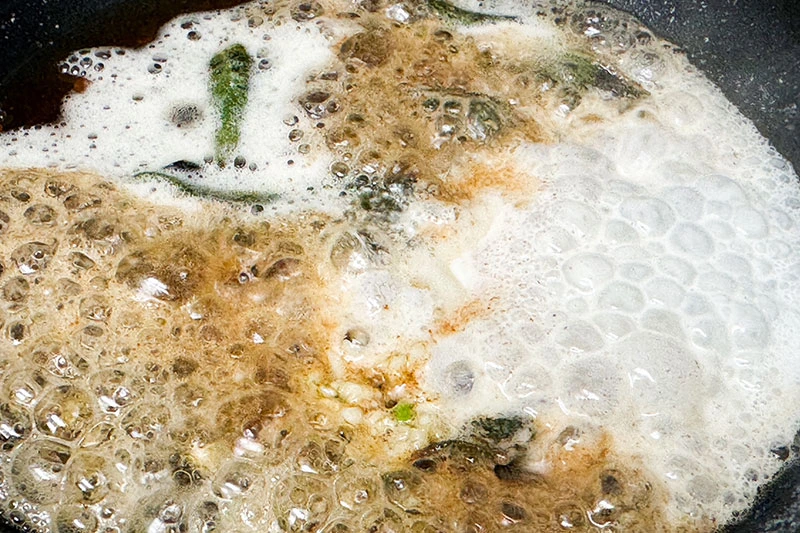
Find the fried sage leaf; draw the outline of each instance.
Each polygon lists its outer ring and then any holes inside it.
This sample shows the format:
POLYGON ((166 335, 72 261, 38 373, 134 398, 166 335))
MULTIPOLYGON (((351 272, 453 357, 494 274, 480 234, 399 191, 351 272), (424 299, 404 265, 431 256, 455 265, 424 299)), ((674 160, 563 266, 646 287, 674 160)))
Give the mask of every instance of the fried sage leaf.
POLYGON ((492 21, 517 20, 516 17, 475 12, 458 7, 445 0, 428 0, 427 4, 432 11, 438 15, 454 22, 469 25, 492 21))
POLYGON ((612 71, 597 61, 580 53, 569 52, 553 64, 543 70, 540 76, 554 83, 561 91, 572 108, 580 104, 583 96, 587 91, 594 88, 610 93, 614 98, 623 98, 638 99, 648 96, 649 92, 635 82, 626 78, 622 74, 612 71))
POLYGON ((167 183, 174 187, 180 192, 190 196, 203 198, 232 203, 253 204, 262 204, 271 202, 278 198, 276 194, 251 191, 240 191, 219 189, 198 184, 187 181, 179 177, 164 172, 148 171, 135 174, 134 178, 140 181, 152 180, 167 183))
POLYGON ((219 115, 220 122, 217 131, 215 141, 216 152, 215 157, 218 165, 222 167, 230 160, 239 142, 241 124, 248 99, 249 83, 253 60, 242 44, 235 44, 215 54, 210 62, 210 78, 212 101, 219 115))

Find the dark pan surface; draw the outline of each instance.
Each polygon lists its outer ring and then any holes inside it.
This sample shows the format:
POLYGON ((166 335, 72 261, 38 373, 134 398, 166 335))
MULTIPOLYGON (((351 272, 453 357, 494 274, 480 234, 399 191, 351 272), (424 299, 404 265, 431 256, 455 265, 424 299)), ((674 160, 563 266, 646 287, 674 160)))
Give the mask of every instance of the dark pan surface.
MULTIPOLYGON (((795 167, 800 170, 800 0, 605 0, 606 4, 631 12, 660 35, 683 47, 692 63, 702 69, 795 167)), ((54 63, 73 50, 100 45, 138 46, 150 40, 164 22, 182 12, 228 7, 243 2, 235 0, 0 0, 0 124, 4 129, 57 120, 60 97, 72 87, 73 81, 57 74, 54 63)), ((724 526, 724 533, 786 533, 800 531, 800 462, 797 443, 788 447, 787 463, 779 475, 764 487, 756 504, 738 523, 724 526)), ((13 527, 0 522, 0 533, 14 533, 13 527)))
POLYGON ((795 169, 800 168, 800 0, 605 0, 604 3, 632 13, 662 36, 683 47, 692 63, 703 70, 722 90, 730 101, 755 123, 758 128, 786 158, 793 162, 795 169))
POLYGON ((0 0, 0 125, 5 129, 55 121, 58 117, 58 107, 63 95, 72 88, 75 78, 60 75, 53 65, 72 51, 93 46, 108 45, 131 47, 143 45, 155 37, 161 25, 180 13, 230 7, 244 2, 240 0, 71 0, 64 1, 41 0, 0 0))

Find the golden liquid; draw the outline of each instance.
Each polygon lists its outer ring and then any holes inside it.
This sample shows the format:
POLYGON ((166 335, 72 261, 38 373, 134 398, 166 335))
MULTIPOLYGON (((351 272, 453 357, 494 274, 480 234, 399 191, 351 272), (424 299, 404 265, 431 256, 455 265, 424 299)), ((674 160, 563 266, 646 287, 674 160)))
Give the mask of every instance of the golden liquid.
MULTIPOLYGON (((0 246, 3 336, 0 340, 0 436, 2 440, 0 497, 5 516, 33 530, 65 532, 348 531, 388 532, 707 531, 714 527, 705 519, 670 522, 667 490, 637 457, 617 451, 613 438, 597 427, 561 426, 555 421, 507 415, 521 426, 501 437, 486 431, 480 420, 459 428, 437 413, 436 396, 420 386, 431 347, 493 311, 490 302, 468 300, 440 313, 424 343, 383 355, 376 367, 343 366, 333 353, 341 345, 369 344, 368 334, 342 321, 342 280, 352 256, 384 253, 369 234, 384 232, 408 201, 428 201, 467 212, 489 190, 520 206, 535 200, 541 183, 504 158, 522 143, 555 143, 628 113, 648 93, 638 86, 625 96, 572 79, 579 70, 555 71, 564 52, 593 55, 582 40, 535 52, 509 42, 493 51, 434 15, 406 25, 389 23, 382 11, 359 10, 357 33, 337 44, 338 54, 328 70, 313 75, 296 103, 305 140, 317 140, 336 157, 329 178, 353 203, 340 218, 302 210, 290 216, 256 215, 209 200, 191 200, 185 209, 141 199, 94 175, 30 170, 0 172, 0 246), (552 115, 562 104, 573 107, 569 120, 556 122, 552 115), (358 185, 358 173, 367 166, 377 182, 358 185)), ((256 15, 287 24, 292 6, 282 5, 256 15)), ((452 238, 445 228, 421 235, 433 247, 452 238)), ((656 119, 639 109, 642 122, 656 119)))
MULTIPOLYGON (((399 383, 414 389, 422 360, 350 373, 344 381, 370 391, 369 399, 358 403, 366 421, 352 425, 342 416, 348 401, 321 393, 332 381, 326 354, 339 327, 330 289, 338 276, 331 255, 346 225, 309 214, 267 222, 209 202, 192 214, 140 200, 91 175, 6 171, 0 178, 4 224, 1 244, 4 321, 1 413, 4 433, 6 515, 43 530, 66 531, 216 531, 265 530, 271 522, 286 531, 528 531, 595 530, 596 523, 631 531, 675 530, 663 521, 664 492, 635 459, 615 455, 610 437, 569 428, 553 430, 536 423, 515 435, 493 440, 474 427, 455 432, 436 419, 423 426, 416 420, 376 428, 366 420, 391 419, 395 403, 386 394, 399 383), (404 426, 418 427, 428 435, 428 445, 410 453, 397 441, 404 426), (542 458, 549 466, 534 472, 524 462, 530 455, 542 458), (160 280, 159 290, 147 297, 148 280, 160 280)), ((455 316, 438 335, 458 328, 455 316)))

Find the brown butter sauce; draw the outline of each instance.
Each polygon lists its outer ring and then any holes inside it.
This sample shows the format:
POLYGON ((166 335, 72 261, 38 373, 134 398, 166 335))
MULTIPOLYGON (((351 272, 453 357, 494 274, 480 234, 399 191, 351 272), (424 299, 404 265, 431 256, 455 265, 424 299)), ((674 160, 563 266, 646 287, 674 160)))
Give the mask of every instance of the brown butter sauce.
MULTIPOLYGON (((22 277, 29 285, 21 297, 4 296, 2 409, 20 419, 21 437, 5 440, 4 451, 13 467, 5 472, 8 493, 59 516, 83 502, 146 515, 129 517, 128 523, 142 525, 156 513, 125 500, 137 491, 120 489, 126 484, 148 484, 174 492, 173 500, 184 506, 186 522, 198 519, 191 505, 222 506, 212 495, 220 475, 231 468, 240 438, 258 444, 260 452, 241 451, 255 486, 265 482, 272 470, 286 483, 300 483, 287 493, 323 501, 300 525, 309 531, 330 522, 328 531, 592 531, 606 522, 619 531, 673 531, 664 516, 665 492, 635 459, 614 454, 612 439, 601 432, 571 428, 553 429, 537 421, 532 440, 493 442, 462 431, 411 454, 393 452, 392 432, 343 422, 339 402, 323 397, 315 384, 331 379, 325 355, 339 326, 329 282, 331 240, 321 228, 335 224, 311 213, 266 222, 209 204, 193 215, 136 198, 92 176, 34 171, 3 172, 0 207, 7 218, 0 243, 4 289, 22 277), (26 485, 23 459, 44 442, 65 453, 66 478, 51 489, 26 485), (107 485, 96 492, 79 489, 87 453, 106 470, 107 485), (330 489, 360 480, 369 497, 351 510, 341 506, 344 492, 330 489), (146 299, 141 290, 149 278, 163 282, 166 290, 146 299), (32 211, 51 209, 48 222, 32 221, 32 211), (126 483, 110 465, 127 464, 126 483), (60 413, 62 427, 47 423, 60 413), (20 274, 21 264, 33 273, 20 274)), ((260 508, 286 525, 292 506, 310 503, 284 501, 285 491, 277 486, 260 508)), ((347 378, 380 391, 387 380, 355 372, 347 378)), ((445 335, 459 328, 459 316, 439 329, 445 335)), ((400 374, 387 378, 396 383, 409 378, 400 374)))

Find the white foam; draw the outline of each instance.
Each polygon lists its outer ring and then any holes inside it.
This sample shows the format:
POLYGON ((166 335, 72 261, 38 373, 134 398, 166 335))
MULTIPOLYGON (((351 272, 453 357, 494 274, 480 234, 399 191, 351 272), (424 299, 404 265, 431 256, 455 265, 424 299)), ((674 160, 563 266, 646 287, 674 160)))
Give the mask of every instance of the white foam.
MULTIPOLYGON (((748 470, 767 478, 779 467, 768 446, 789 442, 797 426, 800 401, 800 316, 794 310, 800 300, 796 252, 800 246, 800 188, 792 171, 720 93, 681 58, 654 45, 644 50, 618 50, 615 67, 642 83, 652 95, 622 113, 599 98, 592 102, 599 116, 612 116, 598 127, 568 109, 542 118, 565 134, 552 144, 521 142, 497 161, 538 179, 542 185, 524 204, 488 194, 457 210, 421 201, 396 220, 391 261, 353 252, 339 274, 342 324, 364 330, 370 342, 333 348, 342 364, 369 366, 398 351, 430 358, 425 384, 454 422, 489 412, 525 410, 554 425, 579 420, 604 425, 623 450, 638 453, 671 490, 675 516, 683 513, 725 520, 755 493, 745 480, 748 470), (430 342, 436 321, 471 300, 491 302, 491 312, 478 315, 453 334, 430 342), (425 231, 445 237, 427 239, 425 231)), ((306 77, 330 63, 337 43, 354 28, 333 18, 320 25, 268 25, 251 28, 224 15, 182 17, 166 26, 154 45, 111 57, 85 94, 72 96, 64 108, 66 126, 1 134, 0 157, 10 167, 47 166, 87 168, 118 179, 184 159, 198 161, 213 153, 213 116, 208 95, 207 64, 214 52, 235 41, 271 61, 272 68, 255 73, 239 153, 257 169, 222 170, 208 164, 205 184, 228 189, 251 189, 282 194, 285 210, 315 208, 340 214, 343 207, 325 187, 332 158, 320 137, 303 137, 314 149, 303 155, 289 138, 285 115, 302 116, 295 99, 307 89, 306 77), (176 128, 168 119, 174 106, 196 104, 203 116, 190 128, 176 128), (180 24, 189 18, 202 39, 190 42, 180 24), (155 56, 164 62, 158 75, 146 71, 155 56)), ((509 1, 486 7, 493 12, 520 14, 522 22, 485 25, 467 31, 499 53, 517 53, 521 43, 545 42, 556 49, 575 39, 509 1)), ((604 53, 615 46, 612 36, 583 44, 604 53)), ((403 14, 394 6, 387 15, 403 24, 403 14)), ((146 297, 161 290, 155 286, 141 287, 146 297)))
MULTIPOLYGON (((769 475, 778 463, 768 450, 775 442, 788 442, 797 425, 798 379, 795 332, 786 326, 797 318, 792 309, 800 291, 797 277, 785 259, 790 247, 800 245, 800 236, 782 215, 771 210, 797 205, 798 187, 763 165, 775 154, 705 81, 691 74, 673 79, 657 79, 658 84, 679 86, 694 101, 707 103, 693 111, 696 125, 703 128, 704 140, 719 140, 710 151, 685 150, 697 133, 665 115, 658 125, 631 129, 624 119, 586 137, 584 145, 599 148, 602 161, 612 161, 609 181, 592 172, 592 196, 575 188, 574 176, 561 173, 557 161, 573 161, 576 147, 531 148, 537 158, 519 156, 548 191, 518 215, 499 214, 497 234, 514 236, 503 239, 488 235, 474 253, 483 275, 496 281, 486 290, 499 296, 508 310, 535 300, 534 322, 563 313, 570 317, 558 333, 543 337, 530 355, 543 351, 561 354, 549 371, 560 378, 553 389, 536 395, 538 416, 556 409, 570 416, 589 416, 612 429, 632 448, 644 452, 672 489, 679 510, 722 517, 753 494, 753 486, 741 482, 747 469, 769 475), (541 246, 562 230, 571 235, 571 246, 541 246), (734 361, 749 362, 731 375, 721 370, 734 361), (680 172, 662 172, 667 161, 681 161, 680 172), (677 468, 678 455, 691 456, 691 466, 677 468), (530 286, 547 286, 547 291, 518 289, 523 280, 530 286), (592 317, 604 341, 581 318, 592 317), (498 277, 492 266, 503 264, 505 277, 498 277), (570 303, 578 295, 586 305, 583 309, 570 303), (732 457, 732 450, 752 450, 732 457), (733 150, 753 158, 747 162, 733 150), (651 278, 653 271, 669 276, 651 278), (533 258, 523 250, 536 250, 533 258), (647 198, 639 186, 646 185, 647 198)), ((668 88, 654 90, 650 104, 665 110, 676 95, 668 88)), ((508 404, 526 406, 526 400, 509 395, 508 404)), ((494 351, 485 345, 482 357, 491 358, 494 351)), ((541 391, 533 382, 518 389, 541 391)), ((516 328, 512 321, 503 321, 504 328, 516 328)))
MULTIPOLYGON (((307 89, 307 77, 328 65, 334 56, 334 44, 342 34, 320 27, 294 24, 266 25, 250 28, 244 20, 229 13, 215 16, 200 14, 179 17, 162 28, 155 42, 136 50, 126 49, 121 56, 110 48, 96 48, 88 53, 111 51, 102 71, 88 70, 86 77, 93 82, 84 94, 72 94, 63 106, 63 127, 30 129, 3 135, 0 141, 4 166, 15 168, 38 166, 88 170, 119 179, 146 171, 156 171, 174 162, 183 160, 199 163, 214 154, 214 138, 217 121, 210 99, 208 64, 214 54, 233 43, 243 44, 255 61, 241 138, 236 154, 246 159, 245 169, 220 169, 212 164, 204 166, 202 185, 218 188, 283 194, 296 200, 309 200, 308 188, 313 186, 319 195, 333 157, 318 147, 325 142, 313 132, 297 142, 290 141, 289 132, 295 127, 313 128, 296 102, 299 95, 307 89), (177 126, 169 120, 171 115, 179 106, 196 106, 201 117, 189 125, 177 126), (312 149, 305 155, 297 151, 300 144, 309 144, 312 149), (289 127, 283 120, 293 116, 300 122, 289 127), (187 39, 189 31, 201 35, 199 40, 187 39), (271 62, 268 69, 258 68, 262 59, 271 62), (161 66, 156 74, 147 70, 154 64, 161 66), (190 21, 191 29, 181 28, 190 21)), ((331 201, 331 194, 313 203, 319 207, 331 201)), ((348 26, 337 25, 339 33, 348 26)))

